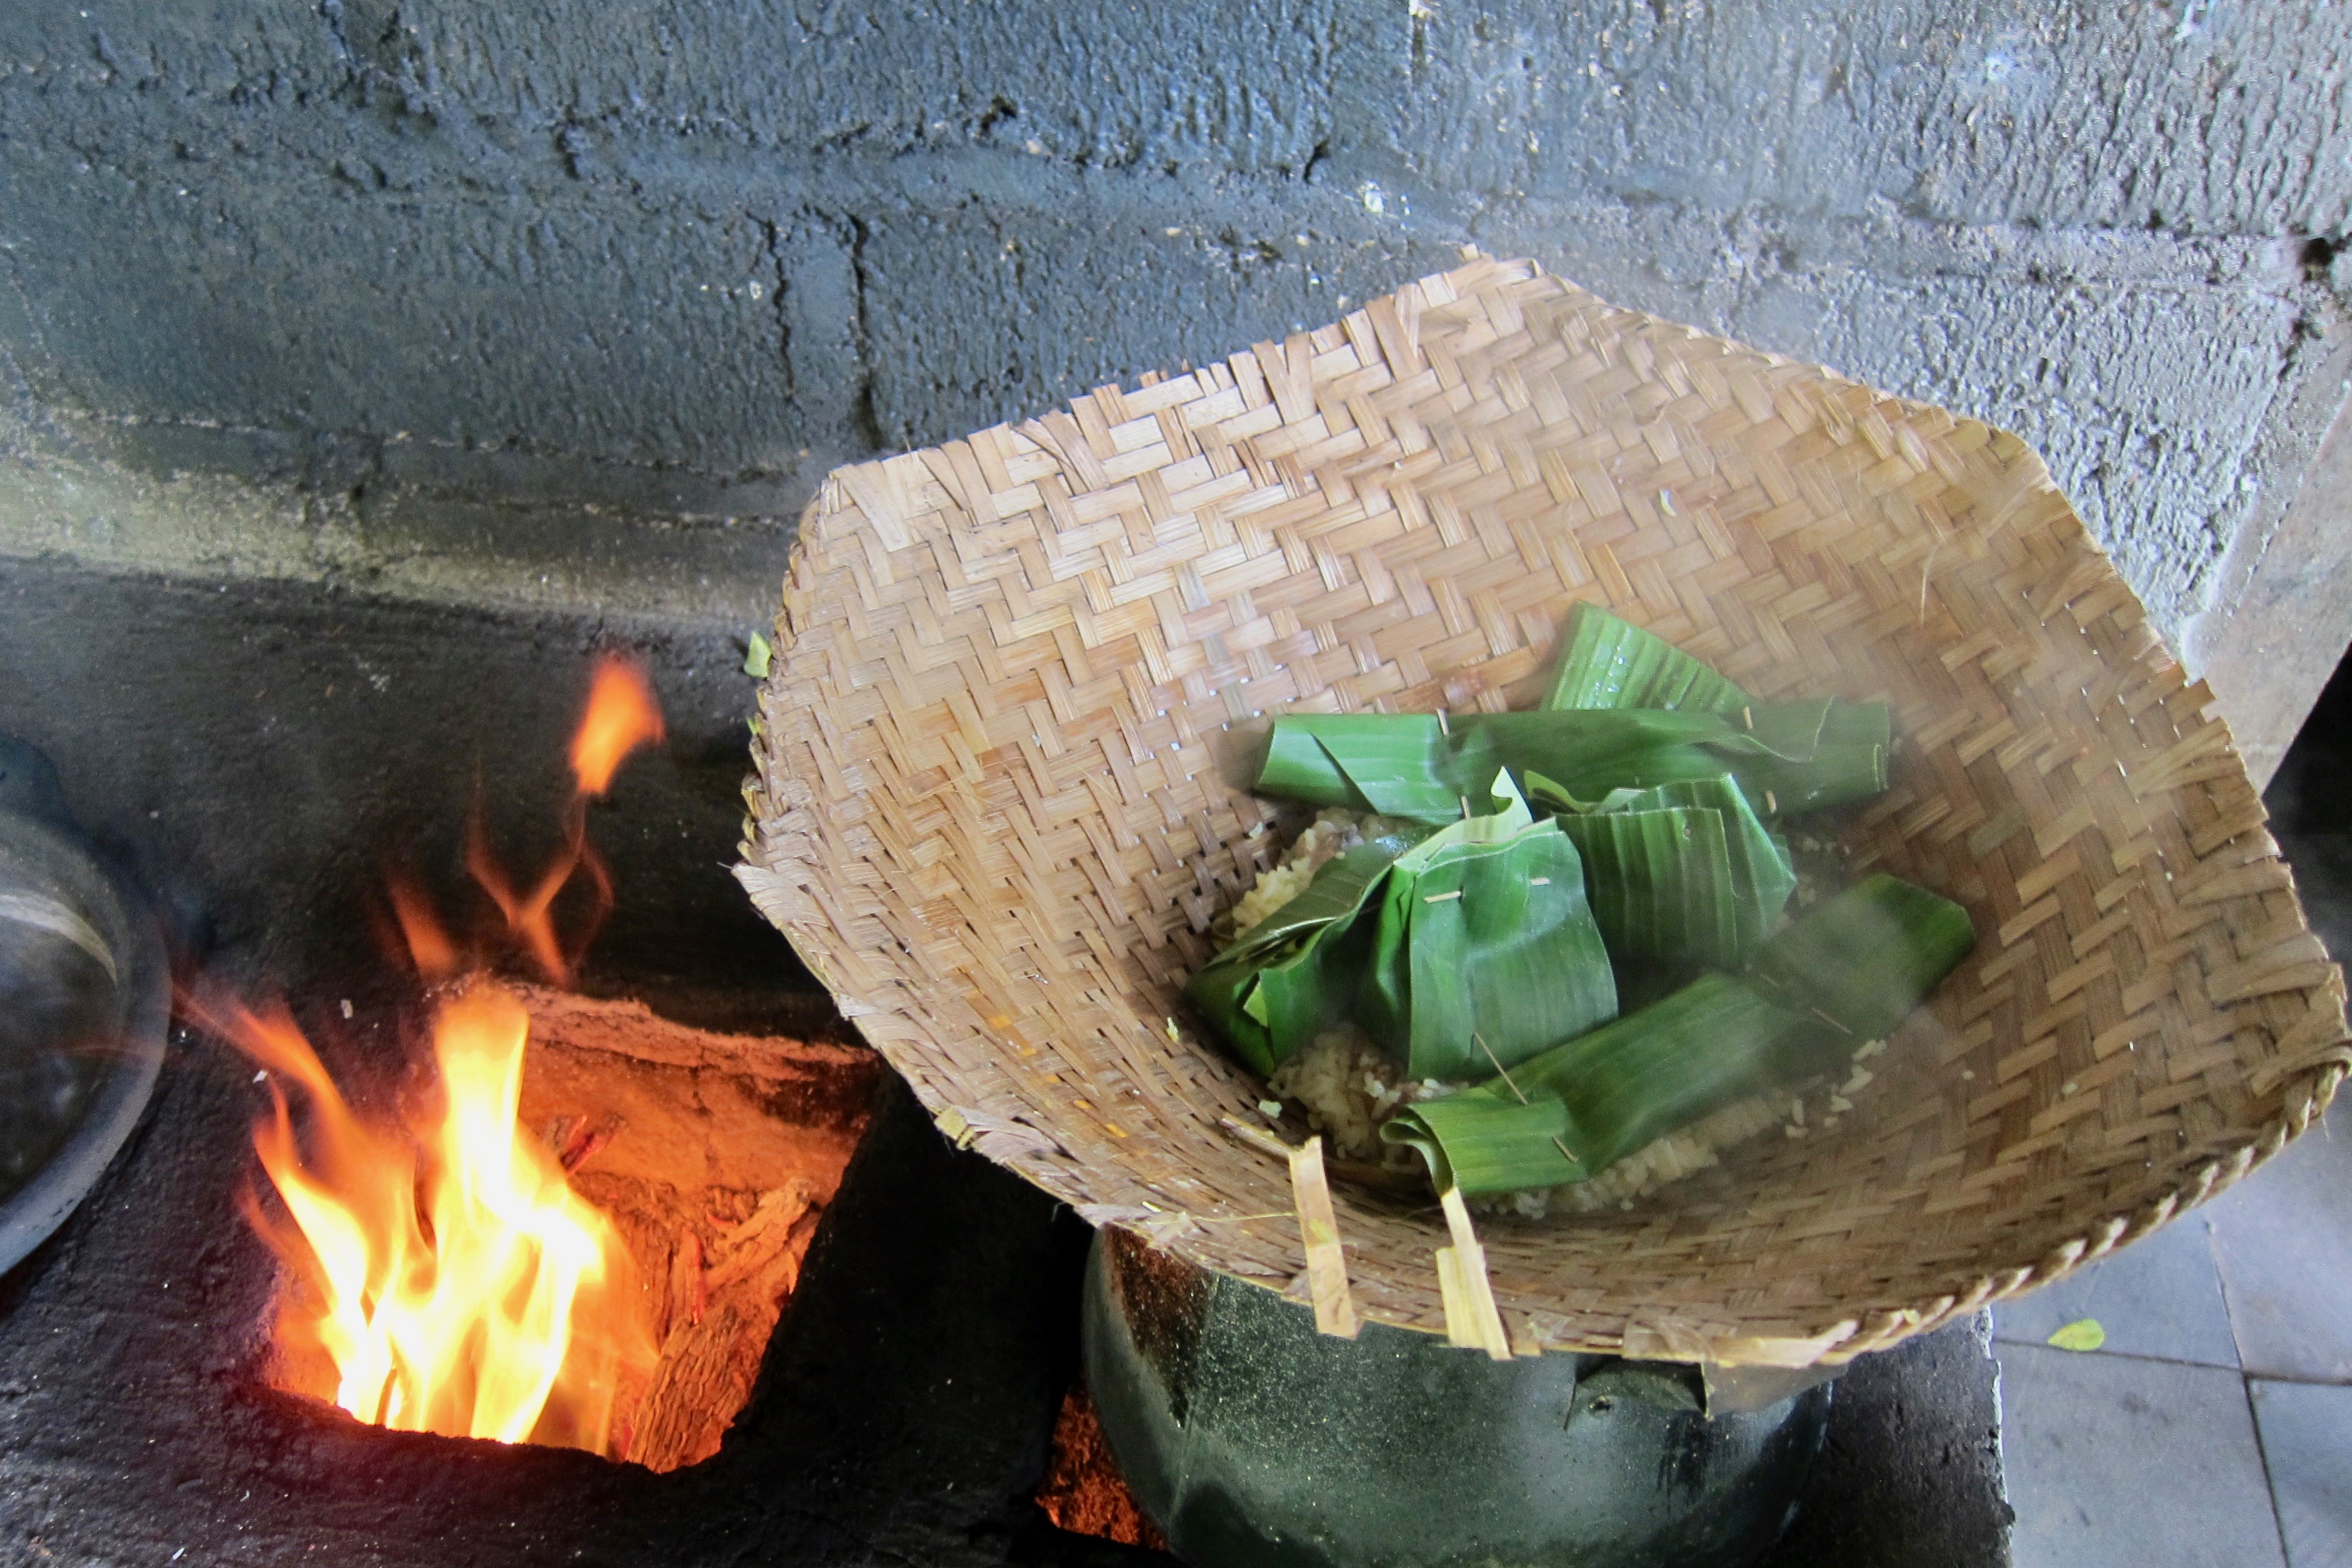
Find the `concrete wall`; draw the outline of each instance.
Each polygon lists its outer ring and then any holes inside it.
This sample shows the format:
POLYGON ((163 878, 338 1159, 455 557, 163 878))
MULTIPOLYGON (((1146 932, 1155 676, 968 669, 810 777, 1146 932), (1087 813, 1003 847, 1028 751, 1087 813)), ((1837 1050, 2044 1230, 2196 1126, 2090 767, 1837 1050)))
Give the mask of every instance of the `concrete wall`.
POLYGON ((287 575, 430 597, 586 597, 656 614, 759 617, 798 505, 831 463, 1036 411, 1088 386, 1279 336, 1452 260, 1460 243, 1533 256, 1606 295, 2002 423, 2036 442, 2170 633, 2228 620, 2343 399, 2352 191, 2352 6, 2304 0, 2071 4, 1402 0, 1211 0, 1196 5, 658 0, 89 0, 0 9, 0 548, 169 573, 287 575))

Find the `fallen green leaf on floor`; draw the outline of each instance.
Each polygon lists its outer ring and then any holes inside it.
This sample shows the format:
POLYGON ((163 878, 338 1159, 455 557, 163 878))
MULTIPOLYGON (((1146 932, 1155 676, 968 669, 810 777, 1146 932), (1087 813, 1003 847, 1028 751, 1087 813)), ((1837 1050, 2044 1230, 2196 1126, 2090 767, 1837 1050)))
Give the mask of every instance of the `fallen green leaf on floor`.
POLYGON ((763 679, 768 675, 772 650, 771 646, 761 634, 756 631, 750 636, 747 654, 742 666, 744 673, 756 679, 763 679))
POLYGON ((2095 1352, 2102 1348, 2106 1339, 2102 1324, 2096 1319, 2084 1318, 2063 1325, 2048 1337, 2047 1344, 2064 1351, 2082 1352, 2095 1352))

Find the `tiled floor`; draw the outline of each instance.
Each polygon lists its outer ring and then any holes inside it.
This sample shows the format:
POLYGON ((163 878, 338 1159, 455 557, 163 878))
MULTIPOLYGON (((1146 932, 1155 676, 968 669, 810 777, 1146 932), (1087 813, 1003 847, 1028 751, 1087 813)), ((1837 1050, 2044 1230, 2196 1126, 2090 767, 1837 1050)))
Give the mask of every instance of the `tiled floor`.
MULTIPOLYGON (((2352 1095, 2345 1096, 2325 1121, 2258 1174, 2143 1241, 2063 1282, 1995 1309, 1996 1350, 2002 1366, 2003 1461, 2017 1520, 2012 1546, 2017 1568, 2352 1568, 2352 1095), (2076 1354, 2046 1346, 2053 1331, 2081 1318, 2096 1318, 2107 1336, 2100 1352, 2076 1354)), ((2266 797, 2315 926, 2340 961, 2352 957, 2352 677, 2342 671, 2266 797)))
POLYGON ((2018 1521, 2012 1543, 2017 1568, 2352 1568, 2352 1116, 2340 1111, 2267 1168, 2213 1203, 2063 1282, 1995 1309, 1996 1351, 2002 1367, 2003 1464, 2018 1521), (2087 1316, 2102 1323, 2107 1341, 2097 1353, 2074 1353, 2045 1345, 2059 1326, 2087 1316))

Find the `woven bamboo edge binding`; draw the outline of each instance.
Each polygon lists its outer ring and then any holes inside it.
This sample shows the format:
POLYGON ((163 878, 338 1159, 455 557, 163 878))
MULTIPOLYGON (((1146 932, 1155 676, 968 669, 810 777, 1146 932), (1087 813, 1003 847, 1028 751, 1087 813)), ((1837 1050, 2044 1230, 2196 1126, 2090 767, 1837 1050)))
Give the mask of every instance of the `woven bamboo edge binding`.
MULTIPOLYGON (((1971 910, 1979 948, 1874 1063, 1880 1079, 1835 1133, 1765 1140, 1623 1213, 1479 1223, 1490 1288, 1509 1345, 1791 1366, 1849 1360, 2100 1258, 2238 1180, 2310 1124, 2347 1070, 2342 978, 2315 942, 2208 689, 2186 679, 2035 456, 2010 434, 1602 302, 1527 265, 1479 259, 1370 303, 1333 326, 932 449, 837 470, 804 516, 779 617, 739 878, 950 1133, 1076 1207, 1208 1268, 1313 1296, 1286 1147, 1226 1131, 1262 1125, 1250 1077, 1193 1037, 1176 1000, 1213 916, 1279 848, 1273 810, 1233 783, 1251 730, 1279 710, 1499 710, 1530 699, 1568 603, 1591 597, 1699 654, 1765 697, 1825 693, 1890 700, 1902 735, 1891 791, 1841 830, 1853 858, 1939 888, 1971 910)), ((1450 1240, 1436 1205, 1336 1183, 1334 1214, 1352 1307, 1367 1321, 1445 1331, 1434 1254, 1450 1240)))

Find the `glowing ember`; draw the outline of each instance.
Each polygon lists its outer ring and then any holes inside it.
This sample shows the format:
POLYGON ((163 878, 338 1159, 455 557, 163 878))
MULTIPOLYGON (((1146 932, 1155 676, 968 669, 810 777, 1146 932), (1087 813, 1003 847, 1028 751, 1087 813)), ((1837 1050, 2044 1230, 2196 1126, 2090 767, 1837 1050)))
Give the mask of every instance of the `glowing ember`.
MULTIPOLYGON (((191 1010, 268 1069, 272 1108, 255 1131, 257 1154, 283 1206, 282 1218, 251 1201, 248 1215, 296 1278, 278 1321, 279 1348, 290 1362, 331 1364, 334 1402, 361 1419, 395 1428, 616 1451, 615 1405, 651 1379, 660 1350, 630 1254, 611 1220, 573 1193, 559 1156, 518 1124, 529 1014, 512 993, 480 975, 444 987, 431 1014, 435 1085, 405 1115, 372 1121, 356 1114, 283 1006, 256 1012, 233 1002, 196 1000, 191 1010), (304 1101, 303 1135, 298 1138, 289 1083, 304 1101)), ((478 821, 467 861, 533 962, 552 978, 567 976, 586 934, 567 955, 555 932, 551 906, 575 868, 587 867, 596 889, 595 922, 610 904, 609 880, 585 841, 585 796, 604 792, 628 751, 662 734, 661 718, 641 672, 617 658, 602 662, 572 752, 579 792, 566 818, 568 847, 529 895, 518 895, 488 856, 478 821)), ((459 953, 415 889, 394 884, 392 907, 422 978, 447 982, 460 968, 459 953)))

